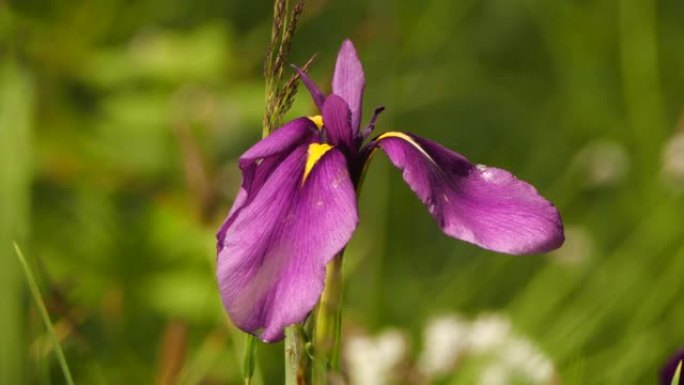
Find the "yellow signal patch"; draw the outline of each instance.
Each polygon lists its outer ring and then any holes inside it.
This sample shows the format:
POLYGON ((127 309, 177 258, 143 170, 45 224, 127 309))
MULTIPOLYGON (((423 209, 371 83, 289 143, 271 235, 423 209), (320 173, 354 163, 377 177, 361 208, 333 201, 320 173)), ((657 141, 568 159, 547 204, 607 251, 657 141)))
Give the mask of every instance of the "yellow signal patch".
POLYGON ((321 115, 315 115, 307 118, 314 123, 320 131, 321 128, 322 130, 323 124, 323 119, 321 115))
POLYGON ((333 148, 331 145, 323 143, 311 143, 308 148, 308 153, 304 173, 302 180, 302 184, 303 184, 315 165, 321 158, 324 154, 333 148))

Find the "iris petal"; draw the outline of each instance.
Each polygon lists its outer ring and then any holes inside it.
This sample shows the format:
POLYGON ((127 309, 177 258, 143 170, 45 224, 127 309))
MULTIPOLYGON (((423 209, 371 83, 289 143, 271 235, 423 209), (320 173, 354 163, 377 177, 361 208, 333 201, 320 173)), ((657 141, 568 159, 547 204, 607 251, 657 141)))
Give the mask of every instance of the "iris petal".
POLYGON ((258 335, 263 340, 269 342, 281 339, 285 326, 303 321, 316 303, 324 287, 326 265, 348 242, 358 222, 355 194, 344 157, 340 151, 334 148, 326 150, 315 163, 302 184, 310 145, 302 145, 296 148, 277 164, 250 201, 228 218, 219 242, 217 274, 223 304, 234 323, 243 330, 258 335))
POLYGON ((322 110, 325 99, 325 95, 323 93, 304 71, 294 65, 293 67, 296 71, 308 90, 311 95, 314 102, 319 109, 322 110))
POLYGON ((357 55, 355 47, 350 40, 345 40, 342 45, 337 57, 332 84, 332 90, 333 94, 340 96, 346 101, 351 111, 351 120, 352 128, 355 133, 359 129, 362 110, 362 97, 365 85, 365 77, 361 63, 357 55))
POLYGON ((403 171, 403 178, 426 206, 441 228, 443 232, 452 237, 463 240, 494 251, 512 254, 524 254, 544 252, 557 248, 563 243, 563 226, 558 211, 551 203, 538 194, 535 188, 502 169, 471 164, 466 158, 434 142, 407 133, 391 132, 380 136, 373 144, 384 151, 395 166, 403 171))
POLYGON ((217 248, 222 248, 221 240, 226 229, 231 223, 230 219, 235 218, 233 214, 237 212, 256 195, 266 179, 280 162, 295 148, 311 141, 316 134, 316 126, 309 118, 298 118, 287 123, 273 132, 268 136, 255 144, 244 153, 239 159, 239 163, 243 176, 242 184, 227 219, 216 234, 218 241, 217 248))
POLYGON ((330 95, 326 100, 323 109, 323 119, 329 142, 335 146, 342 145, 346 148, 351 151, 354 140, 354 134, 352 131, 350 110, 346 102, 340 96, 334 95, 330 95))

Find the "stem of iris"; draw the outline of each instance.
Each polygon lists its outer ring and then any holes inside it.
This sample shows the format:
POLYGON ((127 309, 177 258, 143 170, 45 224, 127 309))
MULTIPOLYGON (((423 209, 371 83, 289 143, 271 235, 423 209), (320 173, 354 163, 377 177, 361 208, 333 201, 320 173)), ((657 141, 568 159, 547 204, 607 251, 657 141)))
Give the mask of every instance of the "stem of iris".
POLYGON ((342 269, 344 249, 334 257, 327 267, 326 274, 326 284, 325 288, 315 312, 315 316, 313 340, 315 362, 313 366, 313 384, 323 384, 327 383, 328 371, 337 372, 339 368, 339 361, 341 326, 341 312, 343 285, 343 273, 342 269))

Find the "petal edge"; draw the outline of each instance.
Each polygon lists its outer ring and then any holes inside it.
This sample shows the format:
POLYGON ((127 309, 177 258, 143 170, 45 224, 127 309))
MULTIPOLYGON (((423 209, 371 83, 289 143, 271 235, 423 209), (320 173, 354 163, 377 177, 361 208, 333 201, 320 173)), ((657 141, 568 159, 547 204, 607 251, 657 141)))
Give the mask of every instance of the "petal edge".
POLYGON ((402 170, 403 178, 426 206, 444 233, 452 237, 472 243, 486 249, 509 254, 530 254, 550 251, 560 246, 564 240, 562 220, 556 208, 548 201, 539 195, 534 187, 502 169, 472 164, 464 157, 436 143, 407 133, 391 132, 379 136, 373 144, 384 151, 395 166, 402 170))

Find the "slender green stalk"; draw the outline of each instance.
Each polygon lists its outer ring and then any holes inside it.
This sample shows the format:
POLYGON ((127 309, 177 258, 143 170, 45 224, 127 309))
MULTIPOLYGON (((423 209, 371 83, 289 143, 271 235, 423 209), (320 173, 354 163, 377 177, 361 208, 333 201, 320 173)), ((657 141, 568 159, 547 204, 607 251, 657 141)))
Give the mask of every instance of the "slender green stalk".
POLYGON ((244 350, 243 373, 243 379, 245 385, 251 385, 254 374, 255 369, 256 353, 256 341, 254 336, 250 334, 246 334, 245 346, 244 350))
POLYGON ((285 329, 285 385, 303 385, 307 384, 308 368, 309 359, 305 348, 306 344, 301 325, 291 325, 285 329))
POLYGON ((53 326, 36 281, 31 269, 18 245, 14 242, 14 246, 16 253, 24 271, 31 293, 40 313, 41 317, 50 336, 59 363, 66 381, 67 385, 74 385, 72 376, 62 349, 55 334, 53 326))
POLYGON ((325 288, 315 313, 316 315, 313 340, 314 345, 315 363, 313 370, 313 384, 327 384, 328 373, 330 370, 335 371, 339 370, 339 359, 341 324, 341 309, 343 286, 343 273, 342 269, 344 249, 327 265, 325 288))
POLYGON ((671 383, 671 385, 677 385, 680 383, 680 379, 683 361, 680 361, 678 365, 672 380, 671 383))

